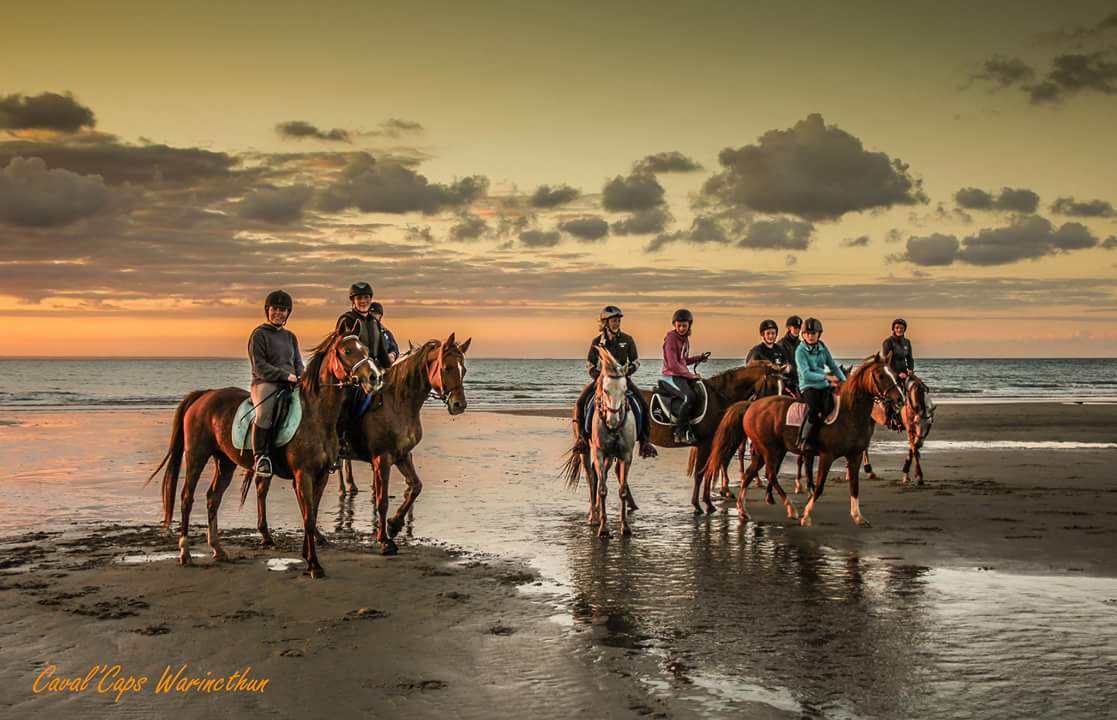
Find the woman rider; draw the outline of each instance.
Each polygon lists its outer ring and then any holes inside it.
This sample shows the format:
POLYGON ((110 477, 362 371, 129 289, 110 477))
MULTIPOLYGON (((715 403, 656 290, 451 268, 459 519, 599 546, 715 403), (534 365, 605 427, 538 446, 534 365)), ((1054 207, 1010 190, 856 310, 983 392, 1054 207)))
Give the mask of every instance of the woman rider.
POLYGON ((821 339, 823 325, 817 318, 808 318, 803 327, 802 340, 796 351, 796 365, 801 396, 807 407, 807 412, 800 429, 799 448, 802 453, 817 453, 817 435, 828 396, 846 377, 821 339))
POLYGON ((787 318, 785 335, 779 340, 779 344, 790 365, 790 373, 787 377, 787 390, 794 396, 798 395, 797 371, 795 365, 795 353, 800 342, 800 333, 802 325, 802 319, 797 315, 792 315, 787 318))
MULTIPOLYGON (((380 324, 373 311, 373 289, 368 282, 358 282, 351 285, 349 293, 351 308, 338 317, 334 331, 341 336, 356 335, 366 347, 374 366, 376 375, 383 377, 382 372, 391 366, 392 362, 387 350, 380 324)), ((340 467, 341 457, 351 457, 349 442, 349 412, 356 403, 359 389, 353 387, 346 390, 346 408, 339 418, 338 429, 340 449, 339 457, 335 464, 335 469, 340 467)))
POLYGON ((255 474, 263 479, 274 474, 269 453, 278 390, 297 382, 304 369, 296 336, 284 327, 293 309, 292 297, 283 290, 275 290, 267 295, 264 305, 266 322, 255 328, 249 339, 248 349, 252 375, 251 386, 251 399, 256 410, 252 430, 252 442, 255 474))
POLYGON ((907 379, 914 371, 914 361, 911 342, 906 336, 907 322, 902 318, 896 318, 892 324, 892 334, 882 342, 882 356, 888 356, 891 352, 891 368, 904 383, 905 389, 907 379))
POLYGON ((689 426, 691 418, 697 404, 697 393, 695 385, 699 377, 689 369, 688 365, 702 363, 710 358, 709 352, 696 356, 689 356, 689 338, 694 320, 693 315, 688 309, 680 309, 674 312, 672 320, 673 327, 665 337, 663 345, 663 361, 662 373, 664 381, 678 390, 685 399, 678 413, 674 436, 675 442, 679 444, 693 444, 695 440, 689 426))
MULTIPOLYGON (((599 313, 599 333, 591 342, 586 360, 586 369, 595 381, 600 372, 600 357, 596 347, 604 347, 620 365, 630 365, 626 376, 628 389, 640 407, 641 415, 637 433, 641 457, 657 457, 657 452, 648 439, 649 410, 641 393, 630 377, 640 365, 636 343, 632 337, 620 330, 623 314, 619 307, 609 305, 599 313)), ((588 439, 585 428, 585 410, 590 396, 594 390, 595 382, 590 381, 582 391, 576 404, 575 421, 578 437, 575 449, 578 453, 588 450, 588 439)))
POLYGON ((767 319, 760 323, 759 331, 762 342, 753 347, 748 353, 745 360, 746 365, 755 360, 765 360, 782 367, 788 363, 782 347, 776 342, 778 333, 778 324, 773 320, 767 319))
POLYGON ((374 301, 369 305, 369 311, 380 325, 384 345, 389 359, 391 363, 395 363, 399 356, 399 346, 393 334, 382 322, 384 313, 384 309, 382 304, 374 301))

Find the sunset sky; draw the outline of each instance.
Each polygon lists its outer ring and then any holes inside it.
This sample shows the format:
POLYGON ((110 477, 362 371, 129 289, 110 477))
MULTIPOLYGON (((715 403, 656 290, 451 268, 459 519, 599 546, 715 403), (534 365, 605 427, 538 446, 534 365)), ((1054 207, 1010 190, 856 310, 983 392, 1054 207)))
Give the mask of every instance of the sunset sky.
POLYGON ((677 306, 695 311, 694 349, 740 358, 756 340, 759 320, 796 313, 823 319, 827 344, 841 357, 872 353, 897 314, 907 317, 917 357, 1117 356, 1117 3, 1111 2, 778 3, 370 3, 25 3, 0 10, 0 355, 241 356, 267 291, 282 287, 296 298, 291 327, 308 347, 331 329, 352 281, 369 280, 400 340, 474 336, 472 356, 571 357, 583 355, 603 304, 620 304, 645 357, 655 355, 677 306))

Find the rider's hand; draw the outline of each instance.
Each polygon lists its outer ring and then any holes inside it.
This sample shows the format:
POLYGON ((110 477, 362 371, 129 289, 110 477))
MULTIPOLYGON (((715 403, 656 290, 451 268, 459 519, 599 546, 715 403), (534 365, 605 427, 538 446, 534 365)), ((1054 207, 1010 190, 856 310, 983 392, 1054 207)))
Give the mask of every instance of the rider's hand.
POLYGON ((287 377, 287 381, 291 383, 296 383, 298 380, 297 376, 293 374, 289 374, 287 377))
POLYGON ((703 353, 700 357, 701 357, 700 362, 703 362, 708 361, 711 356, 711 352, 708 351, 703 353))

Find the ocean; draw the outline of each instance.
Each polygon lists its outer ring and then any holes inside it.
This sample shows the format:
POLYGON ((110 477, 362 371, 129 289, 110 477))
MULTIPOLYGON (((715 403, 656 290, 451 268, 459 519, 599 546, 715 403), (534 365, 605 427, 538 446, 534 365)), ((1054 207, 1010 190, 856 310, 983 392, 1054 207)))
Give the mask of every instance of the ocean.
MULTIPOLYGON (((188 392, 197 389, 248 385, 250 375, 247 359, 116 358, 108 359, 19 359, 0 359, 0 409, 54 409, 157 408, 173 406, 188 392)), ((935 402, 1021 401, 1117 401, 1117 359, 920 359, 916 371, 929 384, 935 402)), ((569 407, 588 378, 581 359, 471 359, 467 361, 466 392, 471 409, 569 407)), ((659 360, 647 361, 634 377, 640 387, 651 387, 659 373, 659 360)), ((705 376, 736 366, 740 361, 714 359, 700 368, 705 376)), ((847 365, 855 361, 847 358, 839 361, 847 365)))

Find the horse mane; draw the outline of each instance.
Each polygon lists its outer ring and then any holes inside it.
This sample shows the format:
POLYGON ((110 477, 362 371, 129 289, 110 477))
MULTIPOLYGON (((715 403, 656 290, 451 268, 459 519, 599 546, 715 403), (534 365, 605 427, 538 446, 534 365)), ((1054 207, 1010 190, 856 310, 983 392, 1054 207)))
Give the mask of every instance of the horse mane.
POLYGON ((441 341, 433 339, 416 348, 405 357, 389 368, 386 372, 385 383, 383 392, 392 394, 395 401, 401 402, 418 394, 425 398, 424 384, 428 382, 426 374, 426 361, 431 351, 441 346, 441 341))
POLYGON ((321 389, 321 381, 320 377, 322 365, 329 351, 338 338, 338 334, 335 330, 329 334, 317 345, 312 349, 310 358, 306 364, 303 376, 300 383, 305 391, 311 395, 317 395, 321 389))
MULTIPOLYGON (((731 368, 704 379, 707 386, 723 397, 731 396, 731 385, 741 382, 744 373, 760 371, 760 376, 766 375, 769 366, 776 367, 767 360, 755 360, 747 365, 731 368)), ((752 382, 756 383, 757 377, 752 382)))
POLYGON ((860 365, 853 369, 849 375, 846 382, 843 386, 848 385, 851 389, 859 387, 864 381, 863 376, 875 363, 882 360, 878 354, 874 354, 863 359, 860 365))

